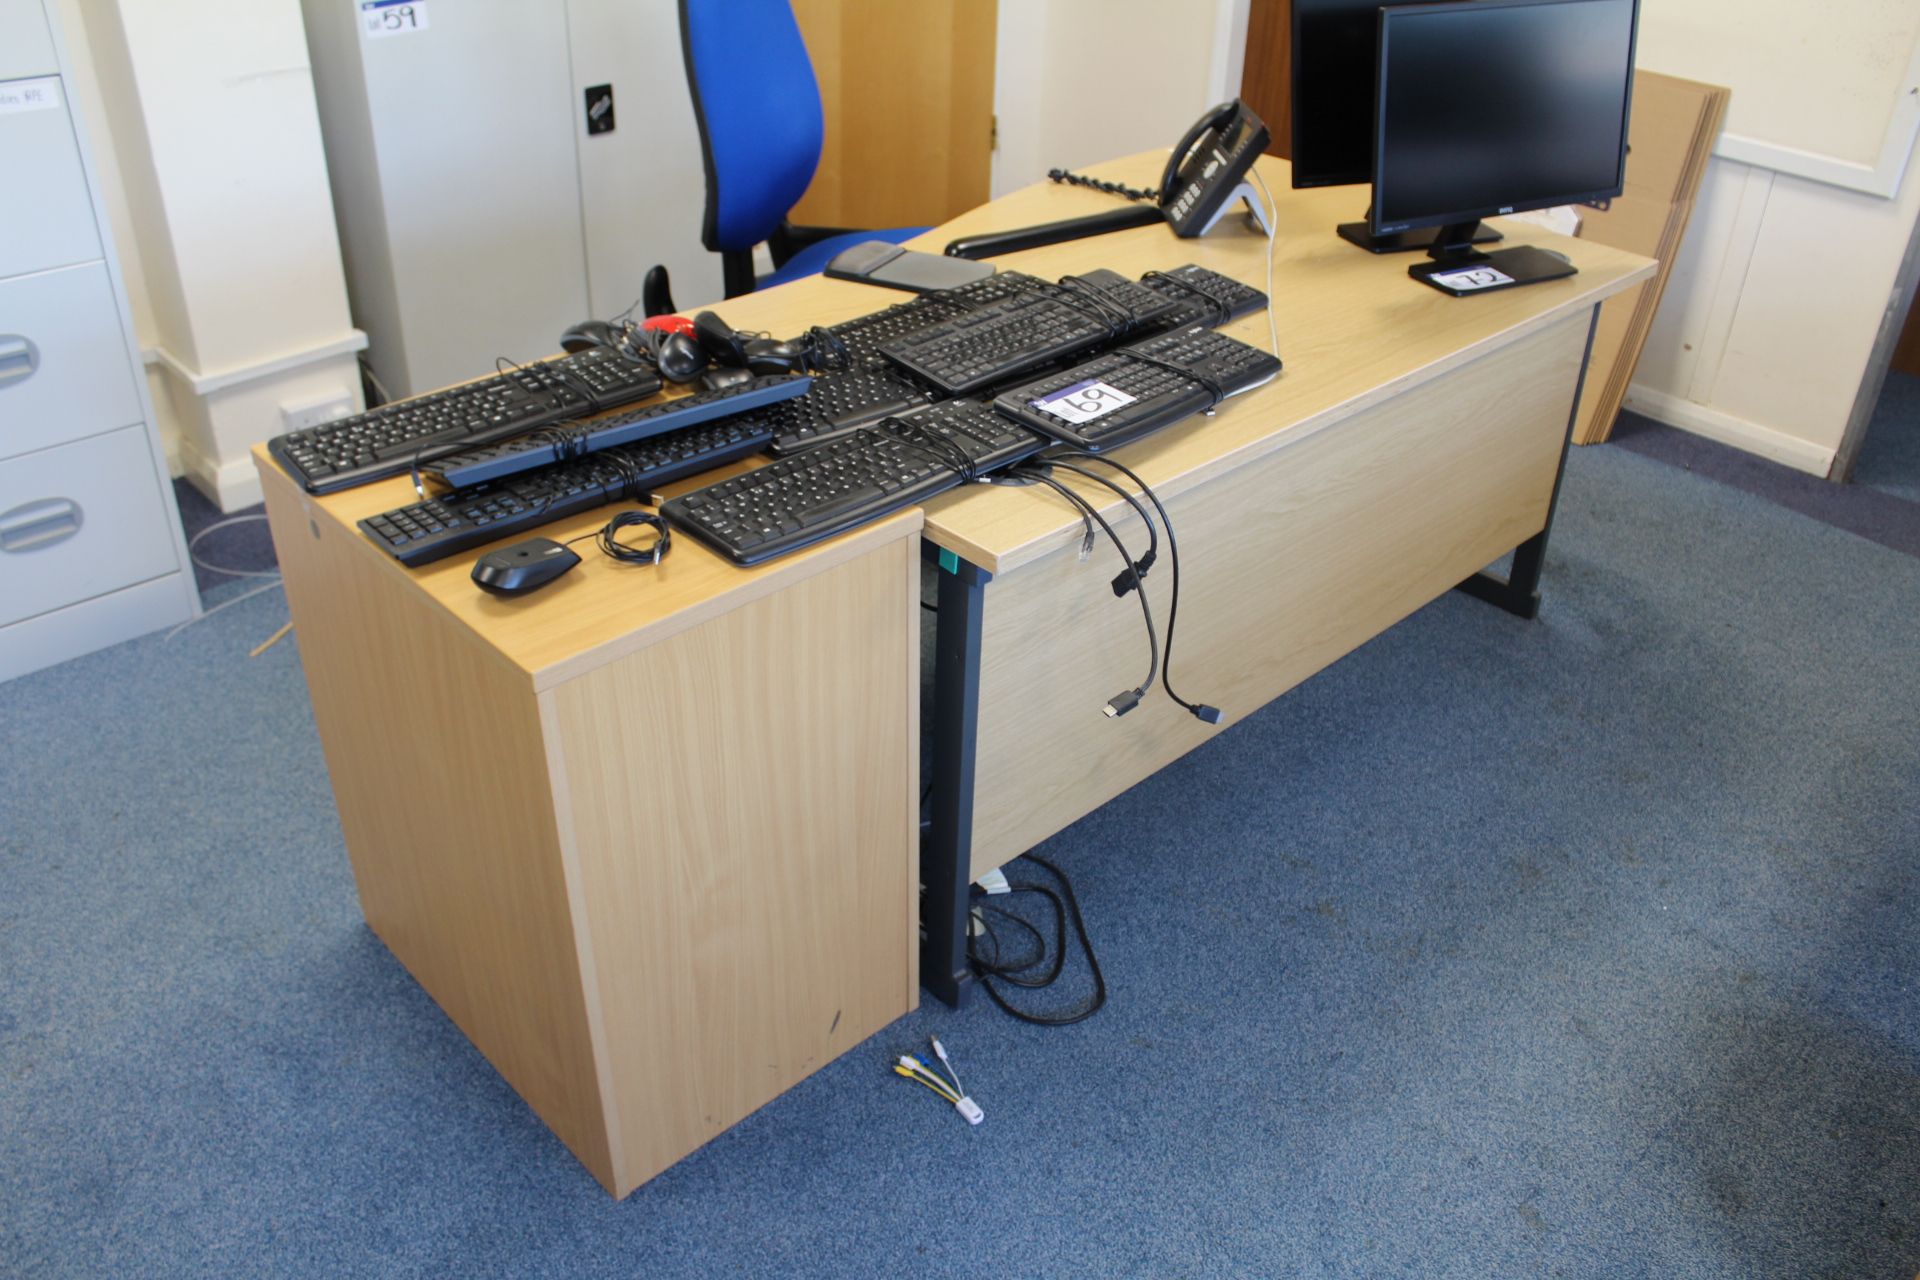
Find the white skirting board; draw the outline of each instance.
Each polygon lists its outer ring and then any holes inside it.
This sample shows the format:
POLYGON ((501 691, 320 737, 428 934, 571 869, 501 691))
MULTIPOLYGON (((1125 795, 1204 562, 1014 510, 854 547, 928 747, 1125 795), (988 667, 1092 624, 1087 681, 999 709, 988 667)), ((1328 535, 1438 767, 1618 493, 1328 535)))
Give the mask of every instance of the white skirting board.
POLYGON ((1662 423, 1750 452, 1800 471, 1822 477, 1829 476, 1837 450, 1810 442, 1735 416, 1717 409, 1636 383, 1629 386, 1625 399, 1625 407, 1662 423))
POLYGON ((178 441, 179 474, 189 482, 224 513, 231 513, 260 503, 264 494, 250 453, 223 460, 210 459, 193 441, 183 438, 178 441))

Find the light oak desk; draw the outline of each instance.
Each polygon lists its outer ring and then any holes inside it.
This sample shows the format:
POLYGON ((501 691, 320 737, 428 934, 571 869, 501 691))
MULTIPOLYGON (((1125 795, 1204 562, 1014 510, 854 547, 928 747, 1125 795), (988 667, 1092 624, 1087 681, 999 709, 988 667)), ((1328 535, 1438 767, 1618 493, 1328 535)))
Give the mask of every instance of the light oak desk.
MULTIPOLYGON (((1137 682, 1145 653, 1137 605, 1112 597, 1110 550, 1078 562, 1079 519, 1044 491, 973 488, 925 509, 925 548, 941 556, 932 833, 919 830, 919 657, 922 512, 914 509, 753 570, 735 569, 685 535, 658 569, 619 565, 594 554, 554 585, 513 601, 483 595, 468 579, 473 553, 410 572, 359 536, 354 521, 412 500, 402 478, 318 499, 301 493, 260 448, 255 456, 356 883, 370 927, 610 1192, 623 1194, 915 1006, 920 979, 950 1001, 961 998, 966 885, 1203 740, 1209 732, 1155 692, 1123 720, 1100 715, 1106 697, 1137 682)), ((1241 717, 1509 550, 1522 546, 1509 603, 1530 600, 1595 305, 1653 269, 1631 254, 1524 230, 1572 255, 1582 271, 1568 281, 1455 301, 1406 278, 1406 258, 1371 258, 1332 234, 1365 192, 1289 192, 1284 161, 1262 162, 1280 206, 1273 284, 1285 372, 1273 385, 1120 453, 1170 501, 1185 573, 1176 670, 1182 690, 1241 717)), ((1201 241, 1147 229, 1010 256, 1001 265, 1050 277, 1103 265, 1130 274, 1195 261, 1265 288, 1265 240, 1235 217, 1201 241)), ((715 306, 733 325, 789 335, 879 309, 903 295, 818 277, 715 306)), ((934 251, 955 236, 1110 208, 1109 196, 1042 186, 1013 194, 921 238, 934 251)), ((1128 182, 1151 181, 1163 157, 1147 154, 1100 170, 1128 182)), ((567 539, 603 524, 605 511, 557 522, 544 532, 567 539)), ((1267 343, 1264 313, 1234 325, 1236 337, 1267 343)), ((1164 566, 1149 579, 1159 618, 1170 574, 1164 566)), ((1126 536, 1117 498, 1088 493, 1126 536)))
MULTIPOLYGON (((1501 221, 1510 242, 1534 242, 1569 255, 1580 273, 1561 281, 1457 299, 1408 278, 1409 254, 1373 256, 1336 237, 1334 227, 1364 210, 1364 187, 1291 191, 1287 162, 1268 156, 1259 167, 1278 205, 1271 288, 1284 373, 1271 384, 1114 454, 1155 488, 1173 517, 1183 573, 1173 676, 1183 697, 1223 708, 1229 725, 1456 585, 1529 617, 1599 301, 1651 275, 1654 263, 1619 250, 1501 221), (1507 552, 1516 553, 1508 581, 1476 575, 1507 552)), ((1110 591, 1118 559, 1104 542, 1082 563, 1080 517, 1045 489, 976 487, 928 503, 924 538, 940 551, 930 826, 923 849, 923 982, 945 1001, 959 1003, 971 979, 964 955, 968 885, 1222 730, 1192 719, 1157 688, 1123 719, 1102 715, 1107 698, 1138 683, 1148 655, 1138 604, 1110 591)), ((1192 261, 1266 290, 1267 239, 1233 213, 1208 237, 1179 241, 1157 226, 1005 256, 997 264, 1049 277, 1105 266, 1131 276, 1192 261)), ((1114 203, 1098 192, 1041 185, 966 214, 927 238, 936 241, 1096 212, 1114 203)), ((1129 509, 1111 493, 1062 472, 1138 553, 1146 541, 1129 509)), ((1151 186, 1165 161, 1157 152, 1102 166, 1093 172, 1128 185, 1151 186)), ((1163 635, 1172 575, 1164 552, 1147 585, 1163 635)), ((1264 312, 1225 330, 1256 347, 1271 341, 1264 312)))

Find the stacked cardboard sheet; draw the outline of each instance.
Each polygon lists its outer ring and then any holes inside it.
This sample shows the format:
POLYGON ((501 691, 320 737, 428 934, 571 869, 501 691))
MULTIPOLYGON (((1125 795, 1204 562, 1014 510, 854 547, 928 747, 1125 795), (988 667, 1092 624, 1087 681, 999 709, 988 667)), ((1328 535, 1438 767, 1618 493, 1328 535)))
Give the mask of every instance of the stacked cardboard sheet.
POLYGON ((1602 304, 1591 357, 1573 433, 1575 444, 1599 443, 1608 438, 1647 337, 1691 214, 1709 155, 1720 130, 1730 96, 1727 89, 1642 70, 1635 75, 1624 192, 1605 209, 1581 208, 1581 237, 1658 259, 1657 275, 1602 304))

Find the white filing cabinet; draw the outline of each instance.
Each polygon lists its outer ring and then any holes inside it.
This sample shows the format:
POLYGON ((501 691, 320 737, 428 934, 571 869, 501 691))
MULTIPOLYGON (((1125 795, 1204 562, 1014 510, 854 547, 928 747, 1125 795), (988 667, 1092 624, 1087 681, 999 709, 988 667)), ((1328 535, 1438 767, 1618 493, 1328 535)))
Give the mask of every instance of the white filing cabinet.
POLYGON ((67 87, 71 79, 51 0, 0 0, 0 170, 7 195, 0 202, 0 679, 6 679, 188 619, 199 606, 139 360, 127 300, 67 87))

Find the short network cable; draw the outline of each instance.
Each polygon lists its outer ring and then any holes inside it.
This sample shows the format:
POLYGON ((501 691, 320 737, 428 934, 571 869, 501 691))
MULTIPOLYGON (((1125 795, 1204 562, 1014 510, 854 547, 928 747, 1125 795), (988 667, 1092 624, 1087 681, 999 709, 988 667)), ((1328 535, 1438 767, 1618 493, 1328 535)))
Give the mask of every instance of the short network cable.
POLYGON ((1121 557, 1124 567, 1111 584, 1117 596, 1138 590, 1150 647, 1150 668, 1144 683, 1116 695, 1102 709, 1109 718, 1123 715, 1135 708, 1158 679, 1170 698, 1195 718, 1213 726, 1222 723, 1225 715, 1214 705, 1187 701, 1173 689, 1170 673, 1179 598, 1180 572, 1177 544, 1169 515, 1157 495, 1136 472, 1109 457, 1078 450, 1051 452, 1012 473, 1014 479, 1046 484, 1080 512, 1091 540, 1094 521, 1121 557), (1150 540, 1147 552, 1135 561, 1112 527, 1089 502, 1049 474, 1054 467, 1073 472, 1116 493, 1135 511, 1148 531, 1150 540), (1157 558, 1158 539, 1154 523, 1139 500, 1112 481, 1075 463, 1089 463, 1108 467, 1130 479, 1153 507, 1166 534, 1172 571, 1172 581, 1164 649, 1158 636, 1143 580, 1157 558))
POLYGON ((1049 487, 1099 526, 1120 556, 1125 566, 1123 574, 1137 590, 1150 646, 1150 663, 1147 676, 1139 686, 1117 694, 1104 705, 1103 712, 1110 717, 1119 717, 1134 709, 1154 684, 1160 670, 1160 652, 1158 636, 1145 590, 1140 586, 1138 565, 1109 523, 1088 501, 1046 472, 1044 462, 1038 466, 1020 468, 1016 474, 1049 487))
MULTIPOLYGON (((1124 475, 1136 485, 1158 514, 1167 538, 1172 577, 1165 638, 1160 667, 1160 679, 1163 689, 1174 702, 1196 718, 1210 725, 1223 723, 1224 715, 1220 709, 1209 704, 1188 702, 1175 691, 1170 681, 1181 578, 1177 542, 1169 515, 1157 495, 1145 481, 1130 468, 1108 456, 1073 450, 1056 456, 1106 466, 1124 475)), ((1155 555, 1151 546, 1144 563, 1137 566, 1138 575, 1143 577, 1155 555)), ((1121 582, 1115 579, 1116 594, 1121 591, 1121 582)), ((1109 484, 1116 491, 1128 496, 1116 486, 1109 484)))

